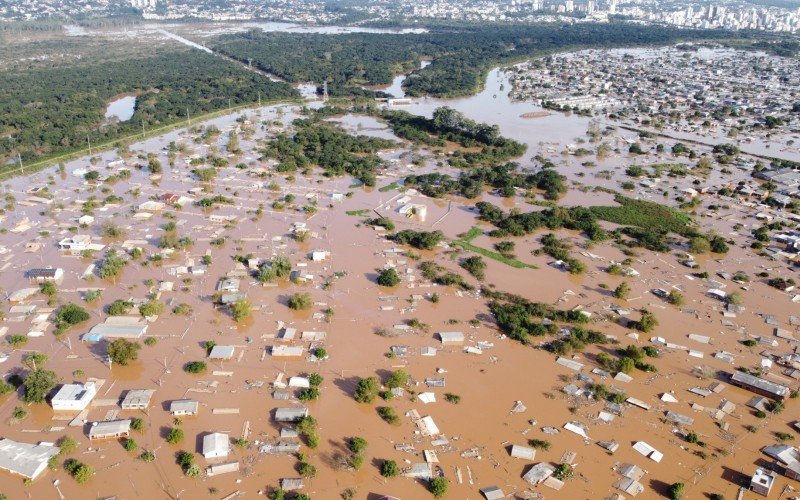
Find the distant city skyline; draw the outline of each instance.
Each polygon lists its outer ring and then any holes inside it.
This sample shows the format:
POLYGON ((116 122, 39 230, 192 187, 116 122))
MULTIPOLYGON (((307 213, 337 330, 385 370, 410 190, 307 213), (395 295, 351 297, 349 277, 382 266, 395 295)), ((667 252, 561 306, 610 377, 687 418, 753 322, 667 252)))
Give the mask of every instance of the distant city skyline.
POLYGON ((606 22, 614 18, 639 22, 665 24, 687 28, 749 30, 795 33, 800 32, 800 2, 778 2, 774 5, 763 5, 737 0, 709 3, 687 0, 501 0, 382 0, 344 5, 332 0, 309 0, 305 1, 275 0, 260 2, 245 0, 64 0, 43 3, 35 0, 9 1, 0 0, 0 20, 40 20, 56 18, 100 17, 119 14, 139 15, 148 20, 176 20, 190 18, 220 21, 249 20, 277 20, 305 23, 329 23, 444 20, 501 22, 606 22))

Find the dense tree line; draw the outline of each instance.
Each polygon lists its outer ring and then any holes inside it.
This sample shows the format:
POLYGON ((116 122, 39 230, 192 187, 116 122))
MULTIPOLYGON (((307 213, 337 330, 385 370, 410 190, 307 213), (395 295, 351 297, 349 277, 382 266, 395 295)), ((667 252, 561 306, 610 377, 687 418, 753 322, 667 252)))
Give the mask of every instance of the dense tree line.
POLYGON ((94 64, 87 64, 0 74, 0 160, 12 158, 19 152, 24 160, 86 148, 88 136, 93 145, 140 131, 143 123, 147 128, 187 119, 187 108, 193 116, 239 104, 257 102, 259 94, 263 100, 297 97, 296 91, 286 84, 271 81, 263 76, 245 70, 235 64, 198 51, 172 51, 146 57, 94 64), (108 100, 127 93, 137 93, 137 102, 133 118, 126 122, 105 122, 104 115, 108 100))
POLYGON ((433 58, 433 63, 424 69, 418 70, 405 83, 409 95, 459 96, 472 93, 481 87, 487 71, 493 66, 555 51, 583 47, 599 47, 666 44, 681 40, 694 40, 746 36, 719 30, 685 30, 671 27, 641 26, 619 22, 606 24, 493 24, 450 26, 434 26, 425 34, 394 34, 354 33, 333 37, 322 34, 266 33, 258 31, 223 36, 217 42, 216 49, 245 62, 249 60, 256 66, 292 82, 311 81, 320 83, 328 79, 330 92, 334 95, 346 94, 362 85, 388 84, 393 76, 417 68, 422 57, 433 58))
POLYGON ((264 156, 279 160, 276 170, 283 172, 289 172, 317 165, 325 170, 326 175, 333 176, 348 174, 369 186, 375 185, 376 171, 384 167, 384 162, 373 153, 395 146, 395 142, 385 139, 351 135, 337 125, 317 119, 299 119, 292 122, 295 130, 294 135, 280 134, 271 141, 263 152, 264 156))

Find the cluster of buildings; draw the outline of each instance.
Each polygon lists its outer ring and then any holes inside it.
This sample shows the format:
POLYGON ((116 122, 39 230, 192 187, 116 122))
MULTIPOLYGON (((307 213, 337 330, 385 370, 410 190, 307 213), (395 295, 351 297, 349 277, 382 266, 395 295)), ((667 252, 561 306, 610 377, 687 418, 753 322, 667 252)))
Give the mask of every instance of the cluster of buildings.
POLYGON ((800 31, 800 8, 791 9, 766 6, 755 6, 747 3, 743 5, 731 4, 701 4, 697 3, 675 10, 664 9, 660 7, 647 11, 638 6, 633 6, 621 9, 620 13, 634 17, 638 19, 690 28, 742 30, 762 30, 776 32, 790 32, 795 33, 800 31))
POLYGON ((522 100, 534 100, 547 107, 582 111, 627 119, 634 122, 658 124, 671 130, 707 136, 710 130, 731 139, 747 140, 749 136, 774 136, 795 128, 800 118, 789 95, 800 92, 800 85, 794 76, 800 71, 800 64, 795 59, 772 57, 761 53, 682 45, 675 47, 651 49, 588 50, 552 56, 524 64, 510 73, 514 88, 512 96, 522 100))
POLYGON ((342 6, 329 0, 271 0, 267 2, 252 2, 247 0, 201 1, 175 0, 129 0, 122 2, 107 0, 64 0, 54 3, 25 0, 21 2, 0 2, 0 20, 25 20, 80 16, 99 16, 123 13, 137 13, 148 19, 205 19, 225 21, 264 19, 311 23, 329 23, 341 21, 348 16, 373 20, 408 19, 412 20, 435 19, 499 22, 607 22, 609 17, 692 28, 721 28, 735 30, 747 29, 780 32, 797 32, 800 28, 800 9, 735 2, 709 3, 675 0, 666 3, 653 0, 623 1, 613 0, 470 0, 465 2, 454 0, 383 0, 342 6), (332 3, 336 5, 335 9, 326 8, 332 3))

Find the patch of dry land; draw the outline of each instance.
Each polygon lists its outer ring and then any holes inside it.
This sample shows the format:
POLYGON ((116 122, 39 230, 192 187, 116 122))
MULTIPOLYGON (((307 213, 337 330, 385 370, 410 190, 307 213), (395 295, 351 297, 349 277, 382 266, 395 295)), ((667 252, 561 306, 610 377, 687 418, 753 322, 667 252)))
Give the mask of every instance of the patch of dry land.
MULTIPOLYGON (((798 326, 796 201, 773 204, 778 185, 751 177, 753 170, 770 170, 769 161, 739 153, 651 137, 560 114, 525 121, 522 107, 504 122, 491 113, 472 117, 500 128, 473 127, 458 114, 440 115, 420 136, 401 131, 391 114, 315 113, 287 105, 245 111, 5 182, 0 241, 4 393, 0 400, 0 466, 34 478, 0 472, 0 490, 10 498, 227 498, 275 495, 279 487, 316 498, 425 498, 446 488, 446 498, 482 498, 481 489, 495 487, 517 498, 663 498, 675 483, 683 483, 683 499, 715 494, 735 499, 758 469, 775 469, 771 495, 797 485, 794 479, 798 375, 795 351, 798 326), (757 376, 771 392, 765 400, 730 380, 737 369, 757 376), (763 452, 771 445, 789 446, 776 460, 763 452), (450 178, 416 177, 432 173, 450 174, 450 178), (525 153, 506 159, 501 149, 525 153), (503 133, 524 147, 504 144, 503 133), (557 139, 556 128, 571 119, 557 139)), ((430 116, 428 101, 408 109, 430 116)))

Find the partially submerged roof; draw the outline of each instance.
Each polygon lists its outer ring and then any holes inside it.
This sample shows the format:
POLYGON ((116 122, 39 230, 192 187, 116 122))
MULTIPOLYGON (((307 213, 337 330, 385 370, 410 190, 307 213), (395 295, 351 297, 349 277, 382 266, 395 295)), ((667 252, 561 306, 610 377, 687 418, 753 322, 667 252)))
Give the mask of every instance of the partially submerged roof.
POLYGON ((229 359, 233 357, 234 351, 234 346, 229 346, 215 345, 209 354, 209 359, 229 359))
POLYGON ((130 432, 131 419, 123 419, 125 420, 105 421, 97 422, 93 424, 89 431, 89 438, 97 438, 109 436, 119 436, 130 432))
POLYGON ((499 500, 505 498, 505 494, 499 487, 495 486, 486 487, 479 489, 480 493, 484 496, 486 500, 499 500))
POLYGON ((183 399, 185 400, 175 400, 170 403, 170 407, 169 411, 172 413, 180 412, 181 413, 195 413, 198 411, 199 403, 197 400, 183 399))
POLYGON ((533 485, 537 485, 544 481, 555 472, 555 467, 548 463, 544 462, 534 465, 530 470, 523 475, 524 480, 533 485))
POLYGON ((46 469, 49 459, 59 453, 59 448, 55 446, 44 444, 31 444, 14 441, 10 439, 0 439, 0 468, 33 480, 46 469))
POLYGON ((203 437, 202 454, 205 456, 211 454, 215 455, 226 454, 228 453, 229 449, 230 440, 228 435, 223 433, 215 432, 207 435, 203 437))
POLYGON ((138 389, 128 391, 121 404, 122 408, 147 408, 153 395, 156 391, 152 389, 138 389))

